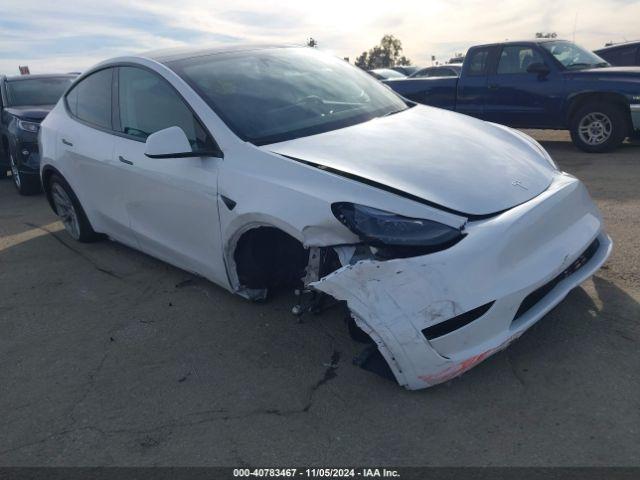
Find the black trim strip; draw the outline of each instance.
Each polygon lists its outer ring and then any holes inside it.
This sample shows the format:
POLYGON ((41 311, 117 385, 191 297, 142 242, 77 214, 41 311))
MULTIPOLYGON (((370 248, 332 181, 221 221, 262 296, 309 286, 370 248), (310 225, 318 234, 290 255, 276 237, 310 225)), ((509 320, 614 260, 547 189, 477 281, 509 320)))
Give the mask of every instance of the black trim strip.
POLYGON ((156 159, 179 158, 207 157, 223 158, 223 153, 220 150, 216 151, 197 151, 176 153, 162 154, 150 154, 144 153, 149 158, 156 159))
POLYGON ((495 301, 493 301, 452 318, 436 324, 422 330, 423 335, 429 340, 431 340, 445 335, 459 329, 480 318, 492 307, 495 301))
POLYGON ((446 207, 387 185, 353 174, 320 164, 312 162, 276 152, 272 152, 289 159, 324 171, 368 185, 400 196, 448 213, 467 218, 468 220, 473 221, 486 219, 494 217, 508 210, 507 209, 488 214, 479 215, 462 212, 446 207))
POLYGON ((535 290, 525 297, 521 303, 513 319, 514 322, 527 313, 530 309, 534 307, 540 302, 562 281, 575 273, 583 267, 596 253, 600 246, 600 242, 597 237, 573 263, 550 281, 535 290))

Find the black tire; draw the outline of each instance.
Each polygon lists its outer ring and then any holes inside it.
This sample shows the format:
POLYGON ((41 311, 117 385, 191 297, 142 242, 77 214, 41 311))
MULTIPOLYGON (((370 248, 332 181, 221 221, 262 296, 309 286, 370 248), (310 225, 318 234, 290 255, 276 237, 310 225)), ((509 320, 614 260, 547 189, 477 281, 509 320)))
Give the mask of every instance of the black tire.
POLYGON ((573 143, 583 151, 591 153, 601 153, 610 151, 616 148, 622 143, 629 133, 628 116, 621 107, 611 103, 593 102, 582 106, 573 114, 570 124, 570 132, 573 143))
POLYGON ((53 174, 48 181, 48 191, 52 201, 56 213, 60 218, 67 232, 71 237, 80 242, 87 243, 99 240, 104 236, 94 231, 78 199, 73 191, 66 181, 59 175, 53 174))
POLYGON ((8 175, 8 171, 9 171, 8 167, 1 165, 0 166, 0 179, 6 178, 8 175))
POLYGON ((42 189, 39 175, 27 175, 20 173, 15 163, 14 158, 10 152, 9 157, 13 183, 20 195, 34 195, 42 192, 42 189))

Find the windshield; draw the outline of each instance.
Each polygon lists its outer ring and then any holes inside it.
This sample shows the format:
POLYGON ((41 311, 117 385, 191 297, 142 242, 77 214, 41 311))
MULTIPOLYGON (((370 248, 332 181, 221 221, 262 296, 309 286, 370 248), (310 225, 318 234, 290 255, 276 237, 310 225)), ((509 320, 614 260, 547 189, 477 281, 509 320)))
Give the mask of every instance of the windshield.
POLYGON ((6 89, 8 104, 10 106, 43 105, 54 105, 72 82, 74 78, 66 77, 54 77, 50 78, 45 78, 23 79, 6 82, 6 89))
POLYGON ((297 48, 275 48, 241 52, 213 54, 167 63, 170 67, 191 85, 238 136, 257 145, 279 142, 346 127, 408 108, 399 96, 364 72, 342 60, 307 47, 297 48))
POLYGON ((547 50, 567 69, 579 69, 599 67, 604 67, 609 65, 606 61, 594 53, 580 47, 570 42, 561 41, 555 42, 547 42, 540 44, 547 50))

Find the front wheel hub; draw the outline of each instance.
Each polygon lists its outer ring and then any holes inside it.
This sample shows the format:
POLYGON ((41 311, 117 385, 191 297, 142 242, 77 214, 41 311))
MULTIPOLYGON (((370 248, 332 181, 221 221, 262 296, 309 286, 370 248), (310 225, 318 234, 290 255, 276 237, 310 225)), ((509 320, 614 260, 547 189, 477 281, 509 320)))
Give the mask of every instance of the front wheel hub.
POLYGON ((580 122, 578 128, 578 132, 581 140, 586 144, 595 146, 603 144, 612 136, 613 126, 611 119, 606 114, 599 112, 591 112, 583 117, 580 122))

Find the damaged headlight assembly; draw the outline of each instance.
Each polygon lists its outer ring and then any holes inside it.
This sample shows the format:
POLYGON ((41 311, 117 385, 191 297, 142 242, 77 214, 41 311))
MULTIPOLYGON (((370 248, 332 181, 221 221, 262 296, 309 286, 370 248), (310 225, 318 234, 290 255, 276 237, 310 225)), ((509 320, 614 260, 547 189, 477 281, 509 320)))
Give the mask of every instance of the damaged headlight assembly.
POLYGON ((336 218, 360 238, 362 242, 374 248, 375 255, 382 258, 400 258, 436 252, 450 247, 466 236, 460 229, 454 228, 432 220, 407 217, 394 213, 362 205, 344 202, 331 204, 332 211, 336 218))

